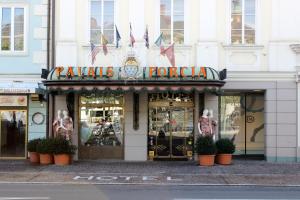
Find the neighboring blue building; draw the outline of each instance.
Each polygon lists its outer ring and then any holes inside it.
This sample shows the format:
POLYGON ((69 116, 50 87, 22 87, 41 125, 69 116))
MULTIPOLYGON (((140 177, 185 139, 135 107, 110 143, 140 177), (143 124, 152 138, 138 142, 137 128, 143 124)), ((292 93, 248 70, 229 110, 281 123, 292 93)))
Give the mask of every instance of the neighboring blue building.
POLYGON ((46 101, 35 92, 41 79, 40 76, 42 68, 47 68, 47 37, 48 7, 47 0, 0 0, 0 71, 0 158, 26 158, 27 154, 26 147, 28 140, 35 138, 46 136, 46 111, 47 105, 46 101))

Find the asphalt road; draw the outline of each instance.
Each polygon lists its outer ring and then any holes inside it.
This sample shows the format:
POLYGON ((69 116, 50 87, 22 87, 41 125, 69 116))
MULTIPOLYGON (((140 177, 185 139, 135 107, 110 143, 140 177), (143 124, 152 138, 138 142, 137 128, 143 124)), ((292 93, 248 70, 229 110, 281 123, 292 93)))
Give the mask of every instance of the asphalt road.
POLYGON ((37 200, 112 200, 166 200, 187 200, 220 199, 296 199, 300 199, 300 187, 268 187, 246 186, 162 186, 140 185, 75 185, 77 184, 70 185, 64 184, 60 185, 46 184, 0 184, 0 200, 22 200, 26 199, 37 200))

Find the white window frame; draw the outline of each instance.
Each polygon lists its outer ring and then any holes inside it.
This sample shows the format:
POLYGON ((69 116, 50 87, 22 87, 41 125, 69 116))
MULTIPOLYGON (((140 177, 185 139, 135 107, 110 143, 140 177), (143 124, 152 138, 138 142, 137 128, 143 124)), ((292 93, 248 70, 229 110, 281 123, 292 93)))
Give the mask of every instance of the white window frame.
MULTIPOLYGON (((103 32, 104 27, 103 24, 104 16, 103 18, 104 8, 104 1, 106 0, 89 0, 88 5, 88 17, 87 22, 88 28, 87 26, 88 33, 87 31, 88 39, 87 43, 89 43, 91 40, 91 7, 91 2, 94 1, 100 1, 101 3, 101 9, 102 14, 101 21, 101 30, 102 34, 103 32)), ((114 15, 113 13, 114 19, 113 37, 113 42, 108 44, 109 45, 114 45, 116 42, 116 32, 115 28, 117 16, 116 15, 117 4, 117 0, 107 0, 109 1, 113 1, 114 3, 114 15)), ((97 46, 102 45, 100 44, 94 44, 97 46)), ((118 28, 119 30, 119 27, 118 28)))
POLYGON ((11 46, 10 50, 2 50, 2 30, 0 30, 0 55, 23 55, 27 53, 28 49, 27 50, 28 30, 28 6, 24 4, 13 4, 10 3, 6 4, 0 4, 0 28, 2 28, 2 9, 5 8, 10 8, 11 10, 11 38, 10 40, 11 46), (14 29, 15 25, 14 21, 15 15, 15 9, 18 8, 23 8, 24 10, 24 46, 23 50, 14 50, 14 29))
MULTIPOLYGON (((184 40, 182 44, 175 44, 178 45, 183 45, 187 44, 189 40, 187 36, 188 32, 187 21, 188 21, 187 17, 187 9, 189 5, 189 0, 184 0, 184 8, 183 12, 184 20, 184 29, 183 27, 184 36, 183 38, 184 40)), ((173 25, 174 26, 173 20, 174 16, 174 5, 173 1, 175 0, 170 0, 171 2, 171 44, 174 43, 174 36, 173 36, 174 29, 173 25)), ((160 9, 161 0, 157 0, 157 13, 159 17, 158 20, 157 26, 156 30, 157 28, 156 34, 157 32, 157 37, 161 34, 160 19, 161 14, 160 9)))
POLYGON ((255 42, 253 43, 245 43, 245 31, 244 27, 245 23, 245 0, 241 0, 242 2, 242 38, 242 43, 236 44, 232 43, 232 26, 231 22, 232 12, 232 0, 229 0, 228 5, 229 3, 229 11, 230 9, 229 16, 229 28, 230 26, 229 33, 229 41, 228 43, 232 45, 255 45, 257 44, 259 40, 258 35, 259 35, 258 32, 259 32, 258 27, 259 22, 258 19, 258 8, 259 10, 258 4, 258 0, 255 0, 255 30, 254 28, 255 34, 255 42))

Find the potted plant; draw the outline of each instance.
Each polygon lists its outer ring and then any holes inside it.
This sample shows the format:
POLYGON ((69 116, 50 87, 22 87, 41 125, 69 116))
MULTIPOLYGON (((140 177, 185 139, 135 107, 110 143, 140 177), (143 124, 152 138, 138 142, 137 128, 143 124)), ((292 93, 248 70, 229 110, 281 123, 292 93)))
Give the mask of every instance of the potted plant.
POLYGON ((72 160, 72 155, 75 154, 76 149, 77 149, 75 145, 73 145, 68 141, 62 137, 58 137, 53 139, 53 143, 55 147, 53 152, 54 154, 54 161, 56 165, 67 165, 71 164, 72 160))
POLYGON ((198 155, 199 160, 199 164, 203 166, 210 166, 214 165, 215 156, 216 150, 216 146, 211 136, 199 136, 196 141, 195 148, 198 155))
POLYGON ((54 148, 53 143, 53 139, 51 138, 47 138, 49 139, 41 139, 37 146, 37 152, 39 153, 40 157, 40 164, 46 165, 49 164, 53 164, 53 152, 54 148))
POLYGON ((30 140, 27 145, 27 149, 29 153, 29 158, 31 163, 38 163, 40 162, 39 155, 37 152, 37 146, 40 141, 42 140, 40 139, 32 139, 34 140, 30 140))
POLYGON ((218 164, 227 165, 231 164, 232 160, 232 155, 235 151, 235 146, 232 140, 231 140, 227 138, 221 138, 223 139, 219 139, 216 143, 217 151, 216 161, 218 164))

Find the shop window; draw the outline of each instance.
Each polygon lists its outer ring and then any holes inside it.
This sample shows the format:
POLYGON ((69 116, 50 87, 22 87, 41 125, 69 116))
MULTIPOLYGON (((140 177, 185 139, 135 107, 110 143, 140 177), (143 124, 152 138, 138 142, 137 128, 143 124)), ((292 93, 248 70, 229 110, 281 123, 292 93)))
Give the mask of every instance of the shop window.
POLYGON ((26 151, 27 129, 27 96, 0 95, 0 158, 26 158, 26 151))
POLYGON ((183 44, 184 42, 184 0, 161 0, 160 3, 160 32, 162 32, 164 37, 164 42, 168 44, 174 43, 179 44, 183 44))
POLYGON ((119 95, 107 95, 99 96, 92 95, 88 96, 80 96, 80 141, 82 146, 88 146, 86 147, 95 146, 122 146, 123 142, 123 125, 124 121, 123 102, 123 96, 119 95))
POLYGON ((256 23, 255 19, 256 15, 256 0, 232 0, 231 3, 231 43, 234 44, 255 44, 256 23))
POLYGON ((103 33, 105 37, 108 41, 110 44, 114 42, 114 24, 115 24, 114 20, 115 4, 114 0, 91 0, 90 7, 90 41, 94 44, 100 44, 101 33, 102 34, 103 33))
POLYGON ((24 51, 24 34, 25 22, 24 20, 25 8, 21 7, 0 7, 1 18, 0 22, 1 30, 1 52, 17 52, 24 51))
POLYGON ((232 139, 236 145, 236 155, 264 155, 265 132, 264 129, 264 94, 240 94, 242 95, 224 96, 220 96, 220 137, 232 139))

